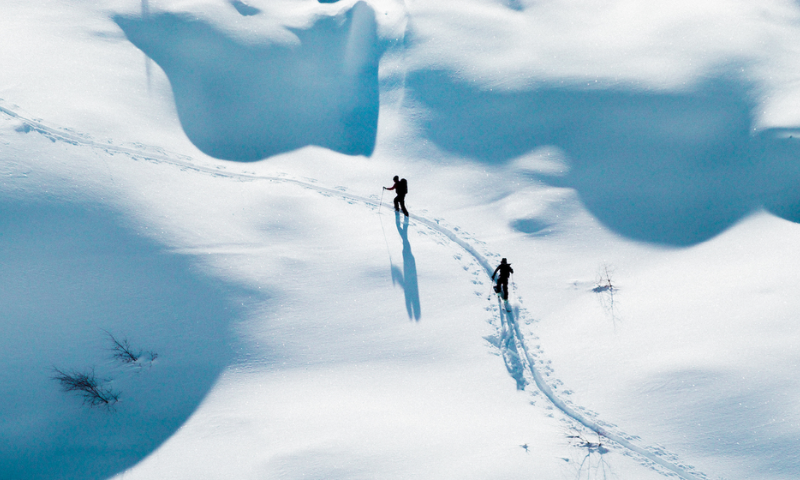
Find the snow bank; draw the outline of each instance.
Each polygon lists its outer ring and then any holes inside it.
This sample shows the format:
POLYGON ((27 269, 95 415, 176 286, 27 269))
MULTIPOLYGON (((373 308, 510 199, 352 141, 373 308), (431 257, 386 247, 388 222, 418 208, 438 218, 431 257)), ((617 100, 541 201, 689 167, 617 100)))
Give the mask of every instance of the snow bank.
POLYGON ((169 77, 182 126, 187 135, 200 150, 213 157, 242 161, 253 161, 309 145, 319 145, 351 155, 370 155, 374 149, 379 106, 378 91, 378 63, 381 48, 378 43, 374 10, 361 1, 342 18, 324 16, 309 29, 292 31, 298 37, 295 44, 249 44, 232 37, 208 22, 190 16, 166 12, 143 17, 118 16, 114 19, 132 42, 159 65, 169 77))

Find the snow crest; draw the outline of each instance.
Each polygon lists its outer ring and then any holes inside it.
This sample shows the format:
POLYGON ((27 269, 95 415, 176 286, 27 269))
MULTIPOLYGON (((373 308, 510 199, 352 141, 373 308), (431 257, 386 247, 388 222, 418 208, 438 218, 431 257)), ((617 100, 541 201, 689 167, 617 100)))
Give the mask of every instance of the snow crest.
MULTIPOLYGON (((545 397, 561 412, 584 427, 651 462, 655 468, 667 475, 676 475, 687 480, 707 479, 707 476, 682 463, 674 456, 659 448, 638 446, 634 441, 635 437, 621 431, 617 427, 601 421, 584 409, 559 396, 546 378, 551 375, 552 369, 540 359, 541 351, 539 345, 531 347, 520 326, 520 322, 528 324, 533 321, 526 309, 517 305, 509 312, 499 303, 492 308, 496 336, 485 339, 500 351, 509 375, 516 381, 518 389, 523 390, 532 382, 545 397)), ((166 163, 208 174, 233 178, 291 184, 342 200, 360 203, 381 215, 381 201, 346 192, 343 188, 332 188, 320 186, 315 179, 301 180, 285 176, 270 176, 244 172, 225 171, 196 164, 191 157, 173 154, 159 149, 137 144, 129 147, 117 145, 111 142, 99 142, 84 134, 51 127, 40 121, 25 117, 10 108, 0 106, 0 112, 21 122, 19 131, 40 133, 54 142, 58 141, 77 146, 84 146, 102 150, 109 154, 123 154, 134 159, 142 159, 158 163, 166 163)), ((425 227, 432 233, 441 236, 465 252, 470 258, 467 262, 474 276, 489 279, 494 269, 489 260, 498 260, 501 255, 479 250, 481 242, 457 227, 449 227, 443 219, 437 218, 432 219, 416 214, 411 214, 410 219, 425 227)), ((419 298, 414 299, 414 285, 409 285, 406 278, 404 286, 409 317, 420 318, 419 298)), ((405 259, 405 277, 410 276, 409 260, 405 259)), ((398 219, 398 229, 403 236, 403 227, 398 219)), ((523 299, 516 294, 515 302, 523 303, 523 299)), ((481 286, 484 282, 476 277, 475 284, 481 286)), ((414 260, 409 247, 408 254, 412 265, 414 260)), ((495 296, 490 293, 489 302, 495 296)))

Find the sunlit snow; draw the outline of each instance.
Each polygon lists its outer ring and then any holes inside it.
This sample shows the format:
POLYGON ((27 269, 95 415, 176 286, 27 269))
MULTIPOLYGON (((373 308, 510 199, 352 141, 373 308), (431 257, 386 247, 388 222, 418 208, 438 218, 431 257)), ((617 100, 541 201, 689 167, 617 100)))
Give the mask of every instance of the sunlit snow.
POLYGON ((799 294, 800 248, 800 3, 789 1, 673 2, 534 0, 102 0, 91 2, 2 2, 0 26, 0 323, 0 412, 0 479, 490 479, 797 479, 800 475, 799 294), (514 265, 508 306, 494 293, 490 276, 503 257, 514 265), (394 175, 408 179, 408 218, 392 209, 394 175))

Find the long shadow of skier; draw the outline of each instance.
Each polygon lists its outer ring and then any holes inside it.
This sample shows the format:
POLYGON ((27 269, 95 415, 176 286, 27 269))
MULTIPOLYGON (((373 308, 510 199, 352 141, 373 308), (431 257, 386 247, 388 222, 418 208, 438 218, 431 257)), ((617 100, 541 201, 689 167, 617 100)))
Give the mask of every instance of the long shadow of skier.
POLYGON ((396 266, 392 265, 391 269, 393 283, 399 283, 404 290, 406 308, 409 318, 419 321, 421 317, 421 306, 419 296, 416 265, 415 259, 412 253, 408 237, 409 217, 404 216, 404 220, 401 224, 400 215, 396 214, 396 226, 403 242, 403 271, 401 272, 396 266))
POLYGON ((501 322, 499 344, 497 344, 501 351, 505 365, 510 376, 516 381, 518 390, 524 390, 528 383, 525 377, 525 367, 521 360, 522 356, 517 346, 518 332, 516 324, 516 316, 514 312, 506 309, 505 302, 498 297, 498 309, 501 322))

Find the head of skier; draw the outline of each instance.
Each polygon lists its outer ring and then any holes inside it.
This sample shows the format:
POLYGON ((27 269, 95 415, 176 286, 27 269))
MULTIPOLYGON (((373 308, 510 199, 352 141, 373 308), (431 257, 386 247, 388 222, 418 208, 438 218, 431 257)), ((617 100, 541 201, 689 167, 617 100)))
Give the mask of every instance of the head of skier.
POLYGON ((394 182, 398 182, 399 180, 399 176, 394 176, 393 179, 394 182))
POLYGON ((501 260, 501 264, 507 264, 507 260, 506 258, 502 258, 501 260))

